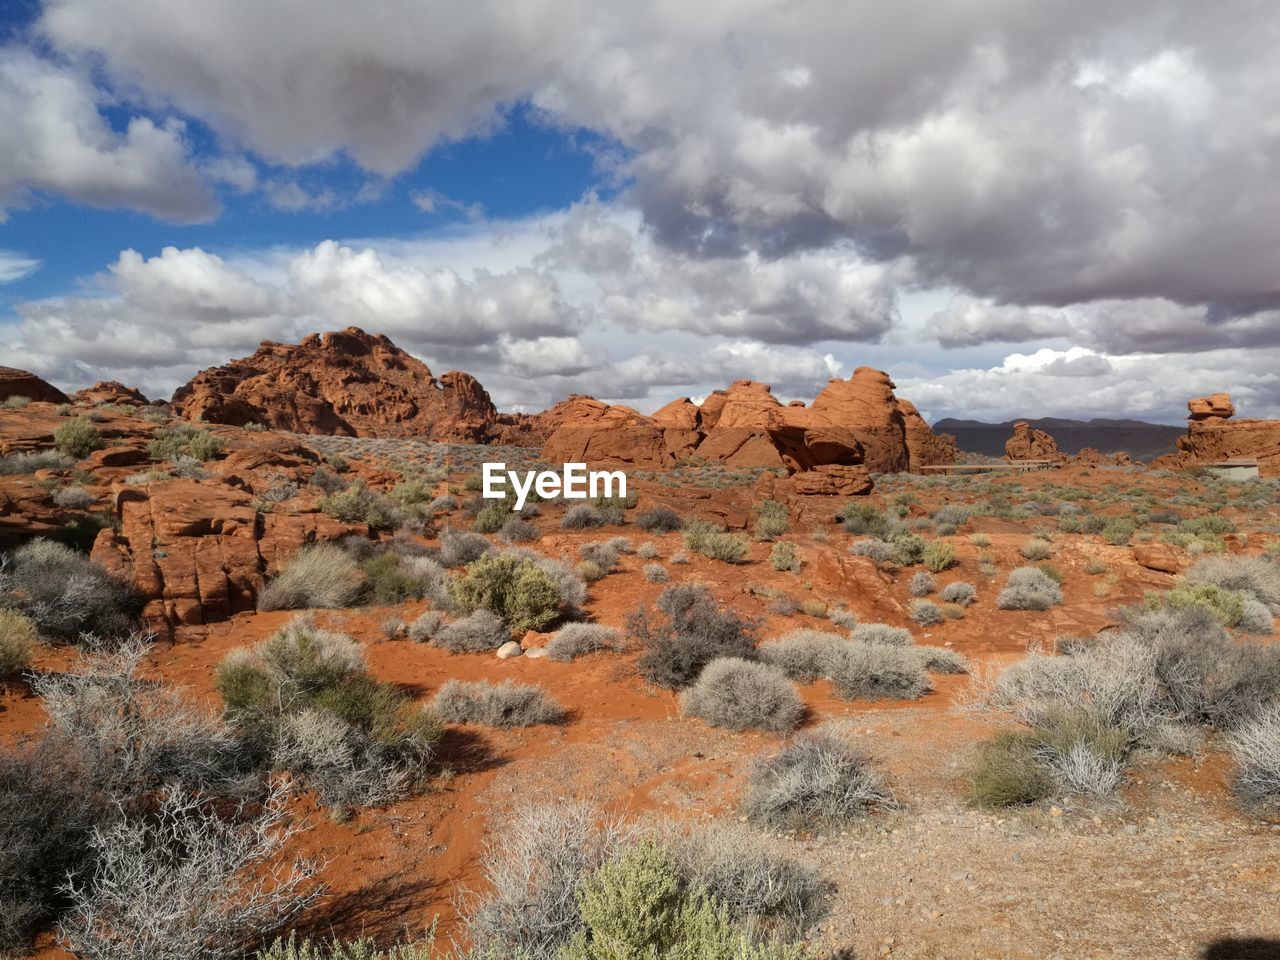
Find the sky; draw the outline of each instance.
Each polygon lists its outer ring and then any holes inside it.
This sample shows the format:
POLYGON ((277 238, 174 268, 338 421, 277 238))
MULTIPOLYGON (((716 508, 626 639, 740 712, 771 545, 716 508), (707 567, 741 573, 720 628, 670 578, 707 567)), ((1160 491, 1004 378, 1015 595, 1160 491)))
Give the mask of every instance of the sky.
POLYGON ((432 367, 475 373, 502 409, 540 410, 577 391, 650 411, 678 396, 700 397, 741 377, 769 382, 780 399, 806 398, 863 364, 885 369, 928 418, 1131 417, 1176 424, 1189 397, 1228 389, 1243 416, 1280 417, 1280 39, 1280 8, 1257 0, 1027 3, 1023 0, 660 0, 473 0, 465 5, 428 0, 229 0, 197 5, 161 0, 5 0, 0 22, 0 364, 30 369, 68 390, 115 378, 163 399, 200 369, 251 353, 259 343, 354 325, 388 336, 432 367))

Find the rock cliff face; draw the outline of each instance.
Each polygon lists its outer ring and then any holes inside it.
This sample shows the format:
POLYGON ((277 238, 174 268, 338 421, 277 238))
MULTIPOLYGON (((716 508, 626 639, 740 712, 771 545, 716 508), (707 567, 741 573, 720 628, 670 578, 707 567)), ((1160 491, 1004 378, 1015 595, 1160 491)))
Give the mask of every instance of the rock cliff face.
POLYGON ((1032 428, 1027 422, 1019 421, 1014 426, 1014 433, 1006 442, 1006 450, 1005 459, 1012 461, 1019 460, 1054 460, 1061 459, 1062 455, 1056 442, 1052 436, 1044 431, 1032 428))
POLYGON ((234 425, 256 422, 272 428, 302 433, 357 436, 412 437, 481 443, 496 437, 502 421, 485 389, 469 373, 449 372, 437 379, 427 366, 384 337, 352 327, 340 332, 310 335, 296 345, 264 342, 252 356, 203 371, 173 394, 174 413, 189 419, 234 425))
POLYGON ((548 433, 542 459, 552 462, 583 460, 601 465, 630 465, 661 469, 689 456, 722 461, 738 468, 775 467, 793 474, 821 471, 825 476, 806 485, 841 491, 866 488, 863 479, 870 472, 895 472, 929 464, 953 462, 957 452, 952 438, 934 434, 912 404, 895 398, 893 383, 885 373, 862 366, 849 380, 832 380, 809 407, 797 402, 783 405, 765 384, 748 380, 735 381, 729 388, 713 392, 701 405, 680 397, 648 417, 626 407, 613 407, 589 398, 573 397, 541 416, 548 433))
POLYGON ((1155 465, 1177 468, 1237 458, 1257 459, 1262 477, 1280 477, 1280 420, 1234 419, 1235 407, 1227 393, 1220 393, 1205 397, 1192 399, 1188 404, 1189 413, 1188 432, 1176 440, 1177 453, 1157 461, 1155 465))
POLYGON ((30 400, 41 402, 64 403, 68 402, 68 397, 58 389, 34 374, 27 371, 15 368, 0 366, 0 402, 14 396, 25 397, 30 400))

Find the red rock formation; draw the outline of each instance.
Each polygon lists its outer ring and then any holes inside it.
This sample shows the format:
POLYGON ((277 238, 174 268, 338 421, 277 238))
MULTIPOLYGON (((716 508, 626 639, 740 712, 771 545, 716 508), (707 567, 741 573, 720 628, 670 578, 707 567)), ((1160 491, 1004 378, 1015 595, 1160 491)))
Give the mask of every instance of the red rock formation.
POLYGON ((103 529, 94 544, 91 558, 132 583, 145 602, 143 618, 150 628, 168 636, 174 627, 206 624, 254 607, 265 578, 306 543, 333 540, 352 532, 367 534, 367 528, 339 523, 322 514, 257 514, 250 494, 220 484, 185 480, 171 480, 142 486, 117 486, 114 499, 120 530, 103 529))
POLYGON ((296 345, 264 342, 252 356, 203 371, 173 395, 174 412, 189 419, 237 425, 253 422, 292 432, 364 436, 412 436, 429 439, 482 442, 495 438, 502 420, 485 390, 475 378, 466 373, 450 372, 437 379, 425 364, 400 349, 387 338, 352 327, 340 332, 310 335, 296 345))
MULTIPOLYGON (((832 380, 810 407, 798 402, 781 404, 767 385, 749 380, 737 380, 728 389, 715 391, 700 405, 679 397, 648 418, 627 407, 614 408, 590 398, 574 397, 540 416, 549 433, 542 457, 549 461, 585 460, 605 465, 628 464, 660 469, 688 456, 721 461, 740 468, 771 467, 798 474, 830 466, 859 468, 859 479, 869 471, 892 472, 933 463, 952 463, 957 455, 953 438, 935 435, 913 405, 894 396, 892 382, 885 373, 863 367, 848 380, 832 380)), ((807 485, 832 491, 834 480, 813 478, 807 485)), ((864 481, 845 477, 840 486, 861 489, 864 481)))
POLYGON ((117 381, 100 381, 91 387, 79 391, 72 396, 76 403, 97 405, 107 403, 119 405, 146 406, 149 402, 143 394, 135 388, 128 387, 117 381))
POLYGON ((1153 466, 1174 469, 1232 459, 1253 459, 1258 462, 1260 475, 1264 477, 1280 477, 1280 420, 1234 419, 1235 407, 1227 393, 1220 393, 1191 400, 1188 405, 1190 414, 1187 434, 1176 439, 1177 453, 1153 461, 1153 466))
POLYGON ((1061 459, 1062 455, 1056 442, 1048 433, 1031 427, 1028 423, 1020 421, 1014 425, 1014 433, 1006 443, 1006 452, 1005 459, 1010 461, 1025 460, 1040 460, 1061 459))
POLYGON ((1216 417, 1221 418, 1231 418, 1235 413, 1235 407, 1228 393, 1222 392, 1207 396, 1193 399, 1188 402, 1189 415, 1190 420, 1203 420, 1216 417))
POLYGON ((25 397, 33 401, 41 402, 66 403, 69 398, 58 389, 39 377, 27 371, 15 368, 0 366, 0 402, 12 396, 25 397))

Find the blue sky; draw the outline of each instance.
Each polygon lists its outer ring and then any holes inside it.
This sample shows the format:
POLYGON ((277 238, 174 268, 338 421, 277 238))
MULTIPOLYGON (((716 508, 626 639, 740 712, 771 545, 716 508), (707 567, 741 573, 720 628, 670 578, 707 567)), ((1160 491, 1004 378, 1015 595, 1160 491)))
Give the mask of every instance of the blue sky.
POLYGON ((1132 416, 1177 423, 1190 395, 1230 389, 1245 414, 1280 417, 1280 143, 1273 134, 1280 15, 1244 0, 1210 10, 1189 0, 1144 0, 1121 15, 1100 0, 1034 12, 964 0, 739 0, 706 8, 565 0, 443 2, 390 0, 377 6, 312 0, 301 18, 294 0, 222 0, 194 17, 170 0, 10 0, 0 17, 0 358, 71 388, 114 377, 163 397, 199 369, 252 351, 258 342, 355 324, 390 336, 433 366, 474 372, 503 407, 536 410, 578 391, 652 410, 676 395, 699 396, 743 376, 771 383, 780 396, 806 398, 863 363, 887 370, 930 417, 1132 416))

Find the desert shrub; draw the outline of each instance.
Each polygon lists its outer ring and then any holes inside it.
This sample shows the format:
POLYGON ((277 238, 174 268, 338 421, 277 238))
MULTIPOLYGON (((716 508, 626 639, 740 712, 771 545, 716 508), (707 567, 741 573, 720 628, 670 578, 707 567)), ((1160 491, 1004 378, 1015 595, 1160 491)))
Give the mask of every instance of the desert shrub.
POLYGON ((771 665, 734 658, 720 658, 710 662, 703 670, 695 683, 681 694, 682 709, 688 715, 699 717, 713 725, 736 731, 755 729, 783 732, 793 729, 803 717, 804 705, 794 687, 781 670, 771 665))
POLYGON ((415 642, 429 642, 434 641, 445 624, 444 617, 438 610, 428 610, 419 615, 412 623, 408 625, 407 632, 409 638, 415 642))
POLYGON ((106 639, 129 633, 140 605, 130 586, 81 554, 61 544, 38 537, 8 555, 0 555, 0 606, 17 610, 31 619, 41 634, 72 641, 89 633, 106 639))
POLYGON ((751 773, 743 809, 751 821, 772 828, 818 828, 834 826, 861 817, 874 808, 892 806, 895 798, 880 776, 863 756, 854 750, 837 734, 829 729, 820 729, 798 735, 776 752, 758 760, 751 773))
POLYGON ((957 581, 944 586, 938 597, 944 602, 957 604, 961 606, 968 606, 976 600, 976 590, 972 584, 964 581, 957 581))
POLYGON ((634 521, 641 530, 652 533, 665 533, 678 531, 683 528, 684 523, 679 514, 669 507, 661 506, 640 513, 634 521))
POLYGON ((809 629, 799 629, 788 633, 773 641, 761 645, 758 652, 761 659, 779 668, 791 679, 806 682, 826 676, 830 671, 838 650, 850 642, 837 634, 809 629))
POLYGON ((620 518, 615 520, 607 513, 590 504, 585 503, 574 506, 565 511, 561 519, 561 529, 571 530, 594 529, 604 526, 612 522, 620 522, 620 518))
POLYGON ((1073 709, 1046 714, 1030 731, 1002 731, 980 746, 969 774, 969 795, 976 805, 992 808, 1035 803, 1058 791, 1091 796, 1109 795, 1119 786, 1130 747, 1129 734, 1121 728, 1105 724, 1087 710, 1073 709))
POLYGON ((2 406, 6 409, 24 409, 32 402, 30 398, 25 396, 14 394, 5 398, 2 406))
POLYGON ((671 838, 667 848, 678 871, 689 885, 704 889, 710 897, 724 906, 735 921, 753 923, 782 938, 804 936, 827 912, 827 902, 833 888, 815 867, 779 854, 751 827, 739 823, 703 827, 671 838))
POLYGON ((772 567, 779 571, 797 572, 801 569, 802 563, 794 544, 786 541, 781 541, 774 544, 770 553, 769 560, 772 567))
POLYGON ((557 584, 549 573, 529 558, 512 552, 482 556, 468 565, 465 574, 453 576, 448 583, 448 590, 460 609, 468 613, 481 609, 487 610, 502 618, 513 630, 540 630, 559 617, 561 600, 557 584))
POLYGON ((561 627, 547 645, 547 655, 550 659, 561 662, 567 662, 587 654, 608 650, 617 652, 623 648, 623 636, 621 631, 616 628, 597 624, 571 623, 561 627))
POLYGON ((38 641, 38 634, 35 624, 26 616, 18 611, 0 608, 0 682, 16 675, 28 668, 38 641))
POLYGON ((663 618, 658 620, 645 611, 637 611, 628 616, 627 627, 629 636, 638 642, 644 651, 637 664, 639 671, 649 682, 671 689, 683 688, 693 683, 708 663, 722 657, 755 658, 755 632, 758 624, 739 617, 735 612, 721 606, 701 587, 681 585, 667 588, 658 598, 656 605, 663 618))
POLYGON ((594 564, 601 569, 602 574, 606 574, 614 568, 619 558, 619 552, 613 542, 598 542, 581 545, 578 551, 581 560, 594 564))
POLYGON ((851 630, 850 638, 856 642, 896 646, 911 645, 914 641, 909 630, 884 624, 870 623, 857 625, 851 630))
POLYGON ((504 502, 494 502, 485 506, 476 513, 473 524, 473 528, 477 533, 484 534, 495 533, 502 529, 507 522, 513 516, 504 502))
POLYGON ((323 465, 316 468, 311 478, 311 483, 319 488, 327 495, 332 495, 338 493, 347 487, 347 481, 323 465))
POLYGON ((878 511, 870 504, 854 502, 845 507, 837 516, 844 530, 854 535, 866 535, 875 539, 888 541, 905 532, 905 528, 899 519, 878 511))
POLYGON ((900 566, 908 566, 922 562, 928 545, 925 540, 915 534, 908 534, 897 537, 891 541, 892 551, 891 558, 892 562, 900 566))
POLYGON ((727 563, 740 563, 747 557, 749 550, 748 544, 745 538, 722 532, 712 532, 705 537, 698 552, 712 559, 727 563))
POLYGON ((997 597, 997 608, 1009 610, 1029 610, 1042 611, 1062 601, 1062 592, 1058 583, 1042 570, 1034 567, 1020 567, 1010 573, 1004 588, 997 597))
POLYGON ((917 699, 932 688, 923 662, 913 647, 854 642, 837 649, 829 668, 828 676, 837 695, 845 699, 917 699))
POLYGON ((703 888, 691 886, 683 880, 669 853, 652 841, 643 841, 625 850, 618 859, 606 862, 582 881, 578 893, 583 928, 560 954, 560 960, 614 960, 621 957, 704 957, 710 960, 782 960, 802 957, 800 949, 769 940, 760 941, 735 925, 726 906, 713 900, 703 888))
POLYGON ((1186 574, 1186 580, 1193 584, 1207 584, 1226 590, 1245 594, 1275 610, 1280 610, 1280 564, 1264 558, 1232 554, 1218 557, 1208 557, 1198 560, 1186 574))
POLYGON ((67 509, 83 510, 93 503, 93 497, 81 486, 66 486, 55 490, 52 495, 52 499, 57 506, 67 509))
POLYGON ((535 685, 520 684, 508 679, 497 685, 483 681, 467 682, 451 679, 442 686, 433 699, 432 708, 443 721, 457 723, 473 723, 506 728, 559 723, 564 719, 565 712, 561 705, 542 688, 535 685))
POLYGON ((505 827, 486 847, 481 860, 487 893, 482 899, 472 898, 466 924, 475 950, 497 957, 527 957, 531 960, 553 960, 584 926, 576 893, 584 878, 615 854, 627 832, 616 820, 603 820, 588 806, 572 803, 521 805, 507 817, 505 827))
POLYGON ((503 551, 503 555, 512 556, 532 563, 548 577, 554 585, 561 607, 561 611, 565 617, 573 616, 586 598, 586 587, 582 579, 566 564, 527 548, 513 547, 503 551))
POLYGON ((75 748, 55 738, 43 738, 27 748, 0 751, 0 953, 23 954, 34 934, 55 919, 67 906, 65 884, 82 882, 92 868, 90 840, 94 828, 110 819, 111 807, 93 785, 75 748))
POLYGON ((1241 630, 1248 633, 1266 635, 1273 633, 1274 614, 1269 606, 1251 597, 1246 597, 1243 602, 1241 617, 1236 626, 1241 630))
POLYGON ((1250 806, 1273 807, 1280 803, 1280 703, 1272 705, 1233 731, 1227 743, 1236 766, 1233 785, 1238 796, 1250 806))
POLYGON ((106 444, 101 434, 86 417, 82 417, 63 423, 56 428, 53 436, 55 445, 62 453, 77 460, 81 460, 94 451, 102 448, 106 444))
POLYGON ((949 648, 926 645, 908 647, 920 660, 921 664, 926 671, 937 673, 952 674, 960 674, 967 673, 969 668, 967 659, 961 654, 949 648))
POLYGON ((855 628, 859 623, 857 616, 851 611, 840 609, 835 609, 830 611, 828 615, 830 620, 838 626, 848 630, 855 628))
POLYGON ((912 620, 924 626, 933 626, 944 622, 946 618, 939 606, 931 601, 920 599, 913 599, 909 605, 909 614, 912 620))
POLYGON ((987 534, 977 533, 970 536, 970 541, 977 547, 984 549, 990 547, 992 540, 987 534))
POLYGON ((55 448, 33 452, 19 452, 0 457, 0 476, 9 476, 30 474, 40 470, 63 471, 74 465, 75 460, 55 448))
POLYGON ((76 956, 130 960, 183 960, 194 957, 227 960, 241 957, 320 899, 324 888, 311 882, 317 865, 285 856, 282 849, 298 829, 287 822, 283 795, 273 793, 265 803, 224 814, 194 798, 170 790, 161 799, 154 816, 127 816, 93 832, 90 839, 95 865, 92 879, 70 885, 71 908, 61 922, 62 935, 76 956))
POLYGON ((1125 729, 1136 743, 1149 744, 1153 736, 1164 741, 1170 724, 1210 726, 1229 729, 1237 727, 1280 699, 1280 650, 1264 643, 1234 643, 1219 622, 1204 608, 1181 610, 1164 608, 1127 613, 1123 627, 1073 648, 1070 656, 1053 657, 1034 655, 1000 673, 983 696, 992 706, 1013 711, 1022 721, 1035 725, 1044 717, 1085 706, 1103 724, 1125 729))
POLYGON ((1163 605, 1176 610, 1185 610, 1197 606, 1207 611, 1219 622, 1228 627, 1238 626, 1244 612, 1244 595, 1207 583, 1184 583, 1163 594, 1148 594, 1147 605, 1153 609, 1163 605))
POLYGON ((477 609, 471 613, 439 628, 432 641, 435 645, 454 653, 479 653, 492 652, 511 639, 511 629, 499 616, 485 609, 477 609))
POLYGON ((505 521, 499 531, 500 538, 507 543, 522 543, 536 541, 539 537, 538 529, 534 524, 518 516, 509 516, 505 521))
POLYGON ((878 567, 888 563, 893 558, 893 546, 888 542, 872 539, 865 539, 854 542, 849 549, 851 554, 858 556, 863 556, 873 560, 878 567))
POLYGON ((412 478, 399 483, 390 491, 389 496, 394 500, 404 506, 410 506, 430 502, 433 497, 430 485, 418 478, 412 478))
POLYGON ((802 600, 799 605, 799 609, 808 616, 821 619, 826 619, 828 607, 825 601, 815 598, 810 597, 802 600))
POLYGON ((407 634, 407 624, 399 617, 392 616, 383 619, 379 626, 379 630, 385 639, 392 640, 407 634))
POLYGON ((1137 529, 1136 521, 1128 517, 1116 517, 1109 520, 1099 531, 1104 540, 1113 545, 1119 546, 1129 543, 1137 529))
POLYGON ((661 564, 656 563, 644 564, 643 573, 647 581, 654 583, 664 583, 669 581, 669 576, 666 570, 661 564))
POLYGON ((346 523, 364 523, 374 530, 391 528, 399 525, 400 519, 393 502, 383 495, 368 489, 362 479, 358 479, 343 491, 322 498, 318 505, 321 511, 333 518, 346 523))
POLYGON ((755 528, 756 538, 762 540, 773 540, 785 533, 789 526, 789 514, 786 506, 774 500, 764 500, 757 509, 757 518, 755 528))
POLYGON ((1035 562, 1046 560, 1053 554, 1052 544, 1043 539, 1034 538, 1025 542, 1020 549, 1020 553, 1025 559, 1035 562))
POLYGON ((493 547, 485 537, 446 526, 440 536, 440 563, 447 568, 451 568, 468 565, 491 551, 493 547))
POLYGON ((645 560, 651 560, 659 557, 659 551, 656 545, 652 542, 645 542, 637 549, 636 554, 638 558, 645 560))
POLYGON ((988 741, 981 744, 969 772, 968 791, 971 800, 977 807, 996 808, 1031 804, 1049 797, 1055 786, 1052 775, 1037 759, 1035 738, 1025 732, 1001 731, 988 741))
POLYGON ((423 598, 431 588, 432 580, 430 574, 424 577, 418 576, 412 561, 425 559, 428 565, 426 569, 430 570, 431 558, 404 557, 393 551, 387 550, 378 553, 362 562, 359 567, 365 578, 362 594, 366 600, 379 604, 394 604, 423 598))
POLYGON ((934 591, 936 587, 936 582, 934 577, 928 571, 917 571, 912 577, 908 584, 908 590, 913 597, 922 597, 926 596, 934 591))
POLYGON ((582 561, 574 567, 576 575, 589 584, 604 578, 608 572, 597 561, 582 561))
POLYGON ((955 550, 953 545, 943 541, 935 540, 927 543, 921 552, 920 561, 928 570, 937 573, 949 568, 955 564, 955 550))
POLYGON ((378 682, 368 673, 360 646, 348 636, 321 629, 305 618, 297 618, 251 650, 233 650, 217 667, 214 683, 226 706, 227 716, 238 731, 247 750, 275 769, 289 770, 304 777, 324 803, 336 808, 379 805, 411 791, 422 781, 439 735, 438 723, 429 712, 414 709, 408 697, 391 684, 378 682))
POLYGON ((41 698, 50 730, 72 755, 83 759, 94 787, 121 804, 132 805, 141 797, 170 783, 197 789, 223 788, 238 780, 242 767, 239 747, 232 731, 216 717, 184 698, 176 688, 153 683, 137 675, 150 638, 136 634, 111 651, 83 654, 73 667, 56 673, 44 673, 32 678, 32 689, 41 698))
POLYGON ((216 455, 224 446, 221 438, 207 431, 188 424, 176 424, 170 427, 164 427, 154 431, 148 446, 149 453, 153 459, 175 461, 180 457, 190 457, 201 462, 206 461, 216 455))
POLYGON ((359 597, 362 587, 361 572, 355 560, 338 546, 330 544, 318 544, 302 548, 263 589, 258 599, 258 609, 263 611, 343 607, 350 606, 359 597))

